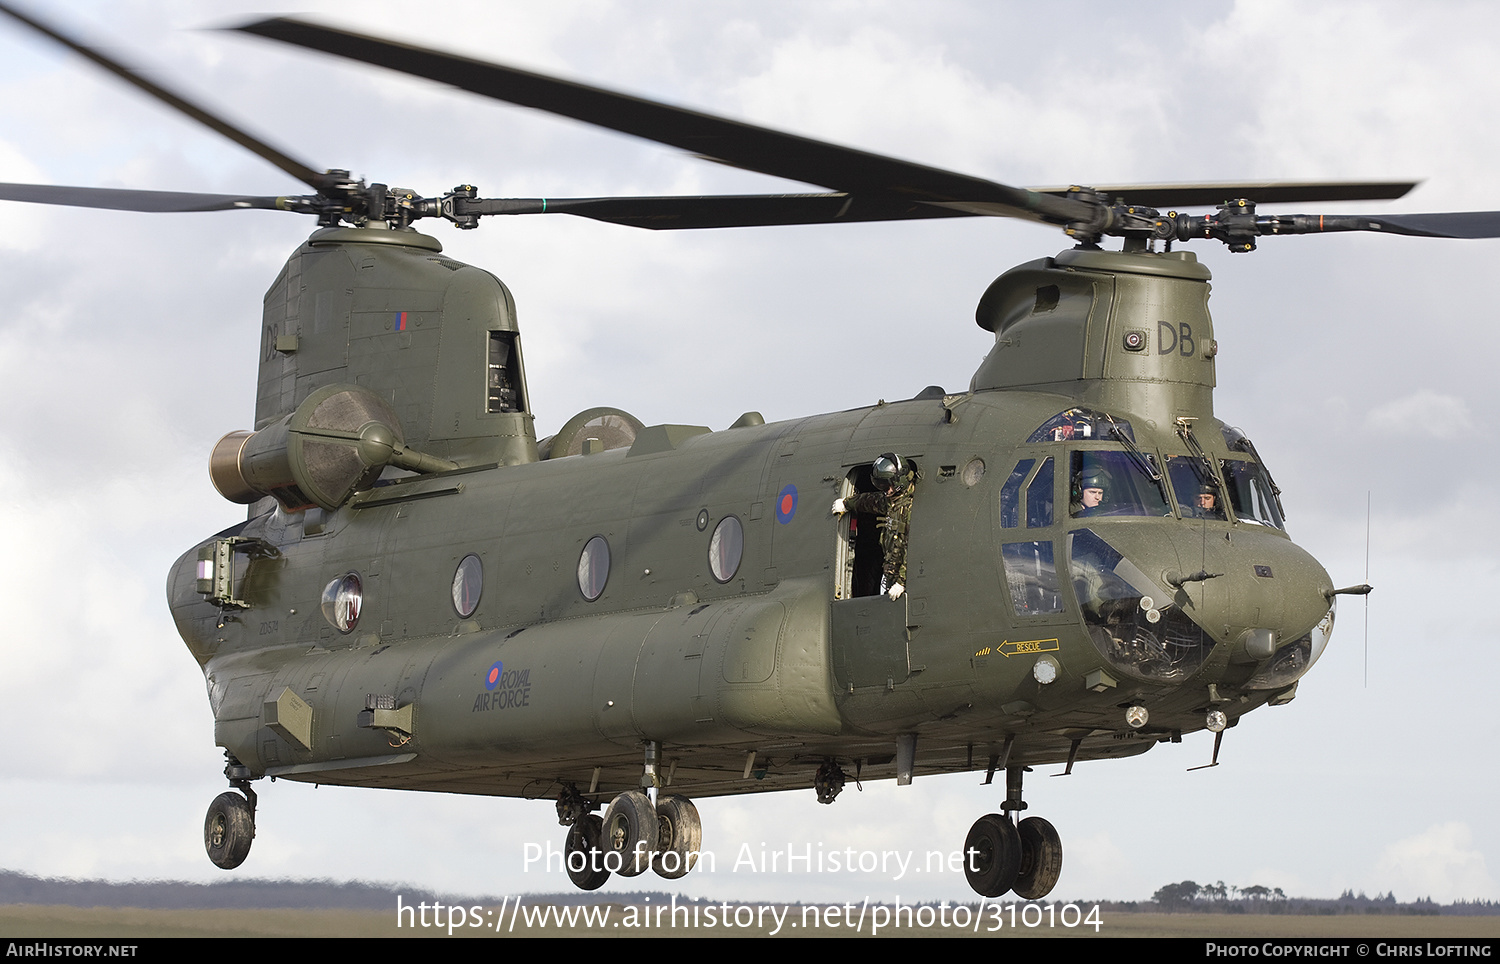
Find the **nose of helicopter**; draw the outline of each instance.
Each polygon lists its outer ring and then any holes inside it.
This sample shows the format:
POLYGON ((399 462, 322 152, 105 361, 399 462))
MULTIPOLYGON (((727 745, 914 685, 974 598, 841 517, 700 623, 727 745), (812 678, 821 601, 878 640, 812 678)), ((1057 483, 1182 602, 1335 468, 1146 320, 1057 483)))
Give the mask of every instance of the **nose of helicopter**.
POLYGON ((1071 566, 1083 615, 1100 650, 1115 666, 1135 676, 1172 683, 1184 682, 1227 649, 1229 665, 1259 664, 1252 673, 1235 672, 1249 689, 1269 689, 1288 685, 1302 674, 1320 654, 1332 627, 1331 579, 1316 559, 1277 530, 1243 523, 1236 526, 1179 526, 1168 533, 1139 526, 1100 526, 1070 533, 1071 566))
POLYGON ((1261 659, 1271 655, 1267 648, 1297 639, 1312 631, 1329 612, 1332 581, 1323 567, 1305 550, 1280 533, 1270 529, 1243 525, 1218 532, 1177 531, 1173 540, 1180 570, 1161 572, 1161 580, 1176 591, 1174 600, 1191 619, 1220 641, 1236 645, 1235 656, 1261 659))

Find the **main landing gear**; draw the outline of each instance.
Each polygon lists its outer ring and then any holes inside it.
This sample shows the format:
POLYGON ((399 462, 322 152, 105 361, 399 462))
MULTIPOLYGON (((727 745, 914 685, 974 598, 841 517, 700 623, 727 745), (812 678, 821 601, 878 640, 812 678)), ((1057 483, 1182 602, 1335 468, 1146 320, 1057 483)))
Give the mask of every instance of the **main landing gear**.
POLYGON ((204 823, 204 842, 209 859, 221 869, 230 870, 238 867, 246 859, 255 835, 254 819, 257 797, 250 785, 249 772, 238 760, 226 753, 227 761, 224 773, 233 786, 242 793, 225 792, 216 797, 209 807, 204 823))
POLYGON ((1038 817, 1030 817, 1013 823, 1013 813, 1027 808, 1020 795, 1025 767, 1010 767, 1006 769, 1007 798, 1002 808, 1004 814, 988 814, 979 818, 967 834, 964 847, 964 863, 966 876, 971 887, 983 897, 998 898, 1010 890, 1023 899, 1036 900, 1046 896, 1057 883, 1062 869, 1062 847, 1059 835, 1050 822, 1038 817))
POLYGON ((680 879, 695 866, 701 846, 701 824, 696 807, 688 798, 674 795, 658 796, 656 765, 659 759, 659 746, 653 742, 647 745, 646 780, 648 791, 634 790, 621 793, 613 799, 602 818, 588 811, 594 807, 570 784, 556 803, 560 821, 569 825, 564 848, 565 867, 571 881, 582 890, 597 890, 614 874, 630 878, 651 869, 665 879, 680 879))

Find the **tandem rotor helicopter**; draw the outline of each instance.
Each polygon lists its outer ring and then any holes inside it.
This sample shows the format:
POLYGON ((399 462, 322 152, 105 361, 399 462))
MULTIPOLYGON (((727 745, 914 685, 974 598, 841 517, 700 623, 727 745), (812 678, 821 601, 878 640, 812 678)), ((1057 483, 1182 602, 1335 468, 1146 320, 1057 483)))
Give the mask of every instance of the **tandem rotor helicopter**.
POLYGON ((978 894, 1045 897, 1062 871, 1062 840, 1045 818, 1024 815, 1023 778, 1029 767, 1132 756, 1199 729, 1221 734, 1258 706, 1285 703, 1328 643, 1338 593, 1322 566, 1286 536, 1280 490, 1252 442, 1213 412, 1216 345, 1207 305, 1209 273, 1181 243, 1206 238, 1246 252, 1267 236, 1346 230, 1466 238, 1500 236, 1500 213, 1383 216, 1266 215, 1257 205, 1398 198, 1411 184, 1237 184, 1024 190, 486 63, 285 19, 253 24, 245 32, 413 74, 833 191, 825 194, 719 197, 489 199, 467 184, 433 198, 309 166, 14 9, 0 8, 258 154, 308 186, 305 195, 258 197, 0 184, 0 199, 146 212, 270 209, 313 215, 319 224, 266 292, 254 428, 225 435, 209 459, 214 484, 248 519, 184 552, 167 579, 172 616, 204 674, 230 786, 208 809, 204 844, 217 866, 236 868, 250 851, 259 778, 551 799, 566 830, 569 877, 583 889, 651 869, 669 879, 689 873, 702 836, 693 797, 811 788, 832 804, 847 779, 910 781, 916 773, 977 772, 1006 782, 1001 812, 979 816, 963 842, 967 878, 978 894), (568 213, 652 230, 1000 215, 1059 226, 1078 246, 1005 272, 980 299, 976 320, 996 341, 965 392, 925 391, 906 401, 771 424, 752 411, 720 432, 696 425, 646 425, 619 409, 585 408, 550 438, 536 439, 513 299, 494 275, 451 259, 414 222, 439 217, 467 230, 496 214, 568 213), (880 582, 891 550, 880 512, 829 510, 876 489, 886 452, 915 467, 901 593, 880 582))

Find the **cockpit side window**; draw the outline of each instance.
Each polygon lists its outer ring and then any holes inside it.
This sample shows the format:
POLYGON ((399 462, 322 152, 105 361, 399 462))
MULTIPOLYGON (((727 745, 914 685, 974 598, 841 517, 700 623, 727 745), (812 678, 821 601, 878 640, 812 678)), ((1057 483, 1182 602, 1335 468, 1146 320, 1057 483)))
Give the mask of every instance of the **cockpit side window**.
MULTIPOLYGON (((1226 425, 1221 428, 1227 445, 1231 453, 1241 452, 1246 454, 1250 460, 1258 465, 1257 473, 1260 480, 1255 486, 1270 505, 1270 514, 1276 521, 1267 523, 1284 529, 1285 510, 1280 498, 1281 492, 1265 463, 1254 445, 1241 429, 1226 425)), ((1247 517, 1254 521, 1264 521, 1267 517, 1256 513, 1252 513, 1247 517)), ((1227 482, 1230 474, 1226 467, 1224 474, 1227 482)))
POLYGON ((1283 530, 1285 526, 1273 485, 1263 467, 1255 462, 1244 460, 1220 460, 1232 508, 1240 520, 1268 526, 1283 530))
POLYGON ((1047 457, 1026 490, 1027 526, 1033 528, 1050 526, 1053 521, 1053 493, 1054 481, 1053 458, 1047 457))
POLYGON ((1049 615, 1062 612, 1062 601, 1058 586, 1058 578, 1054 560, 1053 544, 1050 540, 1037 542, 1005 543, 1001 548, 1006 580, 1015 613, 1019 616, 1049 615))
POLYGON ((1035 459, 1022 459, 1017 464, 1002 488, 1001 495, 1001 528, 1014 528, 1020 526, 1020 498, 1021 486, 1035 463, 1035 459))
POLYGON ((1088 450, 1072 452, 1070 468, 1070 515, 1074 517, 1125 516, 1164 516, 1172 514, 1162 484, 1149 476, 1145 468, 1153 464, 1152 457, 1131 452, 1108 450, 1088 450))

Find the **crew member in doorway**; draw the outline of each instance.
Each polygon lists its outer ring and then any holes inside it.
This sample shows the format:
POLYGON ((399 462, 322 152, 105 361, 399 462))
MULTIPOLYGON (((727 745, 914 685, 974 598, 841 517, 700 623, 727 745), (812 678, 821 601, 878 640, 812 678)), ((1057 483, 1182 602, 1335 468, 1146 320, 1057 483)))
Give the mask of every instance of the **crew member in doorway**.
POLYGON ((886 453, 879 456, 872 465, 871 480, 877 491, 857 494, 845 499, 836 499, 831 510, 836 516, 849 512, 878 515, 883 561, 881 590, 893 600, 898 599, 905 591, 907 538, 915 484, 918 477, 915 467, 907 460, 895 453, 886 453))

